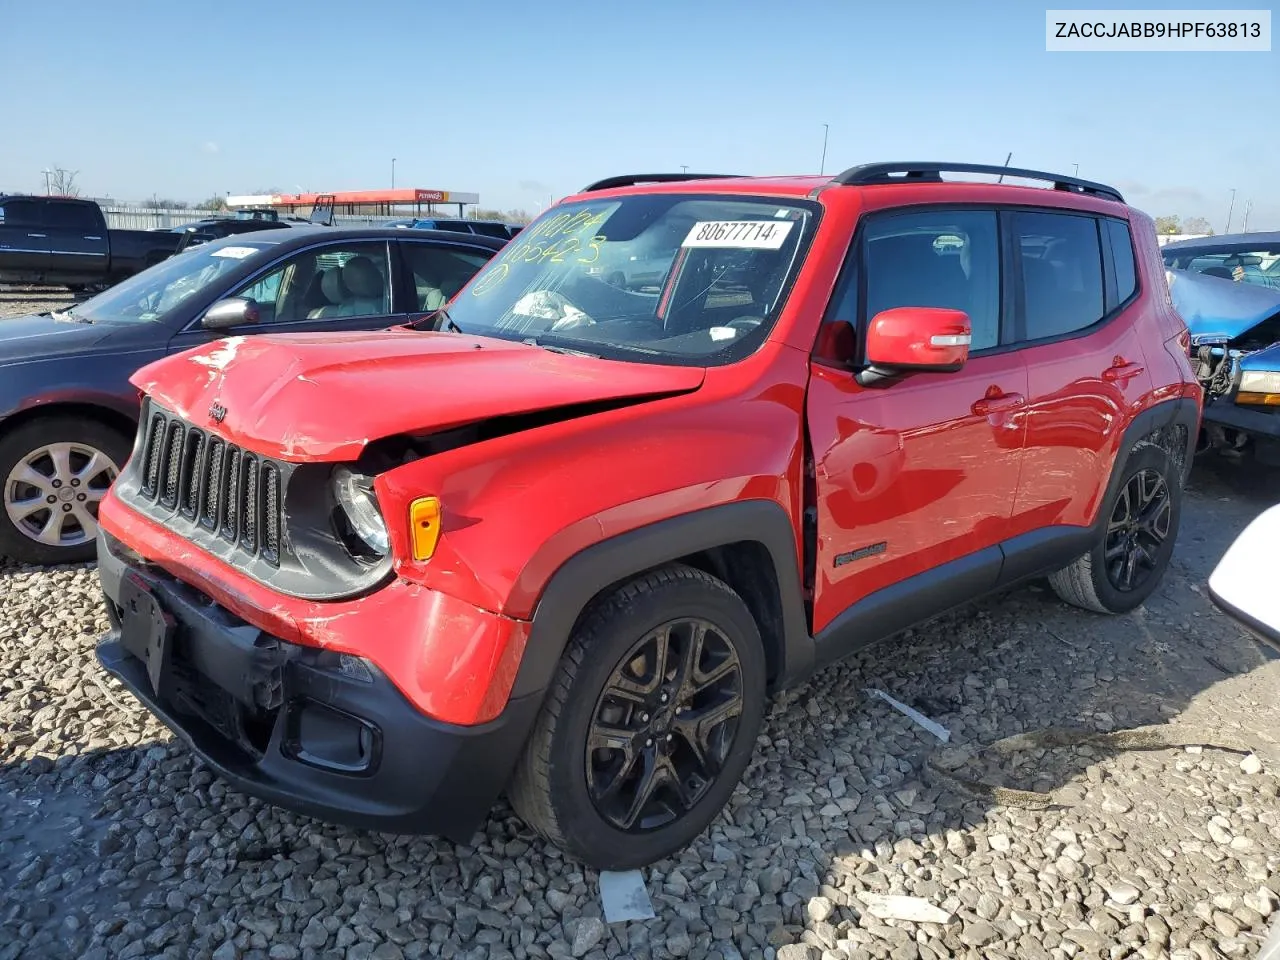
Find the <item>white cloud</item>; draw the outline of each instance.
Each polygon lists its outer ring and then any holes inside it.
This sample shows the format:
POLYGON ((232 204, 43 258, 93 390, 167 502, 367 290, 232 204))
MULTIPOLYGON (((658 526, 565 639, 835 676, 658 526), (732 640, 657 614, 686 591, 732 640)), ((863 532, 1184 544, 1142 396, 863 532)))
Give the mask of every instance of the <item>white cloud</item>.
POLYGON ((203 143, 200 148, 203 153, 210 154, 215 154, 219 152, 219 146, 217 142, 209 140, 203 143))

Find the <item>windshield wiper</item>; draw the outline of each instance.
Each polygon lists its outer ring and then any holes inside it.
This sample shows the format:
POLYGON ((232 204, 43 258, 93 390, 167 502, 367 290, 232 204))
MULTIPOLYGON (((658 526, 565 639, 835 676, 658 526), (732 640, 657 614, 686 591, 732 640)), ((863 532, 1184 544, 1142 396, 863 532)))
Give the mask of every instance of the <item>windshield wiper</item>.
POLYGON ((437 329, 445 329, 457 333, 465 333, 462 329, 451 317, 446 309, 442 307, 429 314, 411 322, 409 326, 416 330, 421 330, 429 322, 434 322, 437 317, 443 317, 445 323, 437 329))
POLYGON ((64 321, 77 322, 91 325, 93 321, 87 317, 76 313, 69 309, 64 311, 51 310, 49 315, 59 321, 64 321))
POLYGON ((599 354, 589 352, 575 349, 559 345, 555 345, 539 342, 538 338, 534 337, 528 337, 520 341, 526 344, 536 346, 549 351, 567 355, 594 358, 599 359, 599 354))

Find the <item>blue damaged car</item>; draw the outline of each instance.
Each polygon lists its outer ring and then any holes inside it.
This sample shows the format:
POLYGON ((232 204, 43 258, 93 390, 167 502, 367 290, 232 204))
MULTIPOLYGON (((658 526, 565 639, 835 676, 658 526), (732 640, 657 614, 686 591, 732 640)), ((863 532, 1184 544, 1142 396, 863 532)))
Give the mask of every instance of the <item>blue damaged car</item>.
POLYGON ((1173 303, 1190 331, 1192 358, 1205 393, 1201 447, 1241 453, 1251 448, 1259 461, 1280 467, 1280 232, 1205 237, 1167 244, 1162 250, 1173 303))

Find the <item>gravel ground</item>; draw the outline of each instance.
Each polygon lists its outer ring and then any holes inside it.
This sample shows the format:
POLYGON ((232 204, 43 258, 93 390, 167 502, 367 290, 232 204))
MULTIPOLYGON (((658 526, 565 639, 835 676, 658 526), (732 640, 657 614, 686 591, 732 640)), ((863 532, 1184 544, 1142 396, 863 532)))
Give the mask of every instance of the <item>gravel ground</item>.
MULTIPOLYGON (((501 803, 471 846, 348 831, 279 811, 226 788, 96 666, 91 649, 106 625, 93 568, 0 568, 0 958, 170 958, 660 957, 893 958, 1171 957, 1180 960, 1255 956, 1280 902, 1280 809, 1276 762, 1207 748, 1114 753, 1087 747, 1032 752, 994 772, 1010 786, 1057 791, 1068 803, 1048 811, 998 807, 960 795, 921 767, 938 741, 863 689, 878 687, 946 725, 959 752, 1012 734, 1062 725, 1114 729, 1149 723, 1209 726, 1274 748, 1280 737, 1280 663, 1218 613, 1205 597, 1204 580, 1230 541, 1261 508, 1280 499, 1280 474, 1216 459, 1196 467, 1173 567, 1159 592, 1138 613, 1101 618, 1063 606, 1045 588, 1029 587, 955 614, 832 668, 772 708, 748 774, 722 817, 685 853, 644 872, 656 919, 605 925, 595 876, 542 845, 501 803), (952 916, 945 924, 880 919, 875 893, 921 897, 952 916)), ((0 317, 32 302, 0 291, 0 317)))

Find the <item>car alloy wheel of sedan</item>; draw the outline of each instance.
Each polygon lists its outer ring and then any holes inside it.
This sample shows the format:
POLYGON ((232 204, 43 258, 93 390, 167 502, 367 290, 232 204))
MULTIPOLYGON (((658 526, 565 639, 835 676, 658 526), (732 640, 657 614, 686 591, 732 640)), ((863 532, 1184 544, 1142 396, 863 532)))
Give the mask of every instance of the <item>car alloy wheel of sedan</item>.
POLYGON ((76 547, 93 540, 98 533, 97 512, 99 503, 119 473, 119 466, 105 453, 85 444, 70 442, 46 444, 33 450, 14 465, 4 483, 4 505, 7 516, 16 528, 31 540, 53 547, 76 547))

